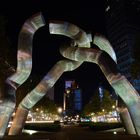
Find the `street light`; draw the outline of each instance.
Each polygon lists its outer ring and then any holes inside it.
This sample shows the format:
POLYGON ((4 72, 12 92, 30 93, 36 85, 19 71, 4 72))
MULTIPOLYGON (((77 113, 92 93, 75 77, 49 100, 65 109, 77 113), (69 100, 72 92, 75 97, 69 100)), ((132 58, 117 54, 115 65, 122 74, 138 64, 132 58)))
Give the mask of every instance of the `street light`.
POLYGON ((59 112, 57 113, 62 113, 62 108, 60 107, 58 107, 57 111, 59 112))
POLYGON ((112 108, 115 109, 115 105, 113 105, 112 108))

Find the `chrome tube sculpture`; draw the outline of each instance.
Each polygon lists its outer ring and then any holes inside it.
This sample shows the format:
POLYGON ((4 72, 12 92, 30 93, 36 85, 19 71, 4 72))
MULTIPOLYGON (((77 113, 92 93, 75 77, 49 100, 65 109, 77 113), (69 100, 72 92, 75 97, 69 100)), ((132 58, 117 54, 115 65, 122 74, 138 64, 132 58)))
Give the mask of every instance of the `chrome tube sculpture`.
MULTIPOLYGON (((67 23, 69 22, 61 21, 51 21, 49 25, 50 32, 51 34, 55 34, 64 35, 69 37, 73 39, 74 39, 75 43, 75 45, 77 44, 80 46, 78 47, 83 47, 90 48, 90 44, 87 42, 91 42, 92 40, 91 34, 89 34, 87 35, 84 31, 80 29, 76 26, 73 24, 67 23), (80 40, 79 38, 80 36, 80 40)), ((93 39, 93 43, 98 46, 101 50, 103 50, 109 54, 113 60, 117 63, 117 60, 115 52, 111 44, 110 43, 103 35, 99 34, 95 34, 93 39)))
POLYGON ((95 34, 94 38, 93 39, 93 44, 97 45, 101 50, 103 50, 109 54, 113 60, 117 63, 117 60, 115 52, 112 46, 108 40, 102 35, 98 34, 95 34))
POLYGON ((78 47, 83 47, 90 48, 90 43, 92 40, 91 34, 88 34, 87 36, 86 32, 85 32, 81 29, 75 25, 64 21, 58 21, 54 20, 56 21, 50 21, 49 26, 49 30, 51 34, 55 34, 62 35, 69 37, 74 40, 75 45, 78 45, 78 47))
MULTIPOLYGON (((101 50, 103 50, 109 54, 114 61, 115 62, 117 63, 117 60, 116 55, 113 49, 113 48, 108 40, 103 36, 99 34, 95 34, 93 41, 94 44, 98 46, 101 50)), ((132 119, 128 111, 126 114, 126 109, 121 108, 118 110, 120 114, 121 115, 125 126, 128 134, 136 134, 136 132, 133 124, 132 119)))
POLYGON ((31 72, 32 66, 32 46, 33 36, 37 30, 41 27, 45 25, 45 21, 42 16, 41 13, 39 13, 33 16, 25 22, 21 30, 19 35, 18 48, 17 61, 18 61, 16 73, 10 77, 8 78, 8 82, 12 82, 12 86, 13 84, 14 86, 13 82, 14 83, 21 85, 29 76, 31 72))
POLYGON ((126 108, 121 108, 118 110, 120 113, 120 118, 121 116, 123 123, 125 124, 124 128, 125 127, 127 134, 136 134, 136 131, 133 123, 129 112, 127 108, 125 107, 126 108))
POLYGON ((69 60, 62 60, 55 64, 55 65, 42 80, 37 86, 37 87, 30 92, 22 101, 18 107, 16 114, 14 118, 13 123, 9 131, 9 135, 16 135, 21 133, 25 122, 28 114, 29 109, 31 109, 41 98, 45 96, 47 92, 56 82, 65 71, 70 71, 75 69, 80 66, 78 62, 74 62, 69 60))
MULTIPOLYGON (((56 63, 55 65, 42 80, 35 89, 34 89, 23 99, 18 108, 11 128, 10 127, 9 135, 15 135, 21 132, 25 122, 28 112, 47 92, 56 82, 61 75, 66 71, 71 71, 77 68, 85 61, 95 63, 100 67, 109 82, 119 96, 123 99, 127 106, 134 123, 136 131, 140 136, 140 120, 139 122, 140 114, 140 102, 137 96, 137 92, 136 91, 124 76, 119 73, 116 67, 116 62, 117 62, 115 53, 110 44, 103 36, 95 35, 93 42, 102 50, 90 49, 91 35, 88 35, 82 30, 76 26, 67 22, 57 21, 52 21, 49 25, 50 33, 53 34, 58 34, 67 36, 71 38, 74 42, 74 46, 78 45, 78 47, 69 46, 66 48, 61 48, 60 53, 66 58, 71 60, 62 60, 56 63)), ((32 46, 31 41, 27 41, 27 45, 31 46, 29 50, 25 46, 20 50, 18 50, 18 66, 16 74, 7 79, 8 86, 9 84, 11 89, 15 94, 15 89, 25 81, 28 77, 30 73, 31 67, 31 50, 32 46), (25 56, 28 59, 24 59, 25 56)), ((23 28, 25 39, 31 39, 32 37, 27 35, 28 31, 34 34, 33 28, 38 29, 34 23, 35 22, 30 22, 33 26, 24 26, 29 27, 27 31, 26 28, 23 28)), ((6 102, 5 106, 12 102, 15 106, 15 101, 14 94, 10 94, 13 98, 13 102, 11 97, 9 97, 10 102, 6 102)), ((38 23, 40 27, 44 25, 43 19, 41 16, 42 23, 40 26, 40 19, 38 23)), ((1 134, 3 135, 5 130, 4 130, 1 134)), ((4 123, 5 127, 8 124, 4 123)), ((1 125, 0 123, 0 127, 5 128, 1 125)), ((11 114, 8 114, 9 118, 11 114)), ((1 118, 3 119, 5 117, 5 116, 1 118)), ((8 122, 8 118, 7 120, 5 122, 8 122)), ((38 22, 38 18, 36 18, 38 22)), ((13 107, 11 112, 13 111, 13 107)), ((22 41, 22 36, 21 39, 22 41)), ((23 39, 24 41, 24 36, 23 39)))
MULTIPOLYGON (((62 74, 66 71, 71 71, 75 69, 81 65, 83 63, 81 62, 77 62, 69 60, 62 60, 55 64, 55 65, 47 74, 42 80, 36 87, 36 88, 31 91, 21 102, 16 112, 15 118, 14 118, 12 126, 9 131, 9 135, 16 135, 20 133, 21 133, 23 127, 29 110, 30 109, 44 96, 45 96, 47 92, 56 82, 62 74)), ((91 41, 86 33, 82 30, 76 26, 72 24, 65 22, 56 21, 54 22, 49 24, 50 26, 50 33, 55 34, 59 34, 67 36, 73 39, 73 40, 78 47, 90 47, 90 41, 91 41)))
POLYGON ((129 111, 133 121, 137 134, 140 135, 140 100, 138 96, 137 97, 137 92, 126 78, 118 72, 117 68, 115 63, 108 54, 104 52, 104 51, 87 48, 79 48, 71 47, 67 47, 65 48, 61 48, 61 51, 60 51, 63 56, 69 59, 76 61, 81 62, 85 61, 95 63, 99 66, 107 79, 112 87, 113 87, 116 93, 122 98, 126 105, 129 111))
POLYGON ((31 72, 32 66, 32 42, 34 33, 41 27, 45 25, 44 20, 40 12, 27 20, 22 27, 21 31, 20 31, 18 43, 17 61, 17 69, 15 73, 11 76, 7 78, 6 83, 7 88, 6 89, 5 97, 1 103, 0 104, 0 136, 2 137, 5 133, 6 129, 8 125, 9 120, 15 108, 15 103, 16 101, 15 96, 15 92, 18 87, 25 82, 25 81, 29 76, 31 72))

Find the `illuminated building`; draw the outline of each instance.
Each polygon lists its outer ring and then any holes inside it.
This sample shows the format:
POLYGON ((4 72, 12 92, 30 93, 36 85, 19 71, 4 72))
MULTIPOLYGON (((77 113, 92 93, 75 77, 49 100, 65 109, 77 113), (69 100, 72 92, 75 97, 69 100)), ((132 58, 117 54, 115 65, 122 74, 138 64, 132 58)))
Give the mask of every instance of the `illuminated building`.
POLYGON ((82 100, 81 89, 78 88, 74 90, 74 110, 79 111, 81 111, 82 107, 82 100))
POLYGON ((101 102, 104 95, 104 88, 100 85, 98 89, 99 93, 100 100, 101 102))
POLYGON ((106 19, 106 29, 109 41, 110 41, 113 46, 114 49, 116 54, 118 63, 118 67, 122 74, 125 75, 128 80, 132 83, 135 88, 140 94, 140 79, 133 79, 131 75, 130 70, 131 65, 134 60, 133 55, 133 48, 135 44, 135 39, 139 37, 140 40, 140 20, 139 22, 140 14, 140 1, 138 0, 106 0, 106 7, 105 11, 106 19))
POLYGON ((64 96, 63 109, 65 110, 66 114, 72 115, 81 111, 82 107, 82 99, 81 90, 82 89, 78 88, 78 86, 74 80, 69 80, 65 81, 65 89, 64 96))

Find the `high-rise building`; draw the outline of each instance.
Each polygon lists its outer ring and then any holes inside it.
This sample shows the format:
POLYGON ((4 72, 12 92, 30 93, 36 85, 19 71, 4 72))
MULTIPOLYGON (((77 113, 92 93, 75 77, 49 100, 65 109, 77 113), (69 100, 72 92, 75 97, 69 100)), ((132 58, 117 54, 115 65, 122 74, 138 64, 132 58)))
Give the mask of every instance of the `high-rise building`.
POLYGON ((133 79, 130 72, 130 68, 133 61, 134 61, 133 56, 133 49, 135 44, 136 38, 140 37, 140 0, 106 0, 105 12, 106 20, 106 26, 107 36, 113 47, 116 53, 118 65, 118 68, 123 75, 125 75, 128 80, 132 83, 136 90, 140 93, 140 79, 133 79))
POLYGON ((74 110, 77 111, 81 111, 82 109, 82 101, 81 88, 80 90, 77 86, 76 90, 75 88, 73 92, 74 92, 74 110))
POLYGON ((103 86, 100 85, 98 89, 99 92, 100 102, 102 102, 102 99, 104 95, 104 90, 103 86))
POLYGON ((66 80, 65 83, 65 87, 64 96, 63 100, 64 98, 63 105, 63 109, 65 110, 66 114, 68 114, 72 115, 77 113, 81 111, 82 109, 82 95, 81 90, 78 86, 76 82, 73 80, 66 80))

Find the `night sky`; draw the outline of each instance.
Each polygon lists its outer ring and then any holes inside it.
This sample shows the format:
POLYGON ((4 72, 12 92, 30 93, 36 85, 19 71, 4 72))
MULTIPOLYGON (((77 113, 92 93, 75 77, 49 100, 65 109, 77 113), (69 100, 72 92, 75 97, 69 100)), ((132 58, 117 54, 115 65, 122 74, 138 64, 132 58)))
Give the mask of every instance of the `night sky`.
MULTIPOLYGON (((20 30, 25 20, 34 14, 41 11, 45 18, 46 26, 42 28, 37 31, 34 37, 33 46, 33 68, 32 75, 39 75, 44 76, 56 62, 64 58, 60 55, 59 51, 59 47, 63 42, 63 41, 67 42, 69 38, 56 35, 50 35, 48 29, 48 20, 61 20, 69 22, 74 24, 78 26, 84 30, 90 32, 94 35, 94 33, 100 33, 106 36, 104 10, 104 0, 93 0, 92 2, 88 1, 82 1, 79 3, 73 2, 68 0, 64 2, 51 0, 51 2, 46 0, 32 0, 13 2, 5 1, 1 10, 1 14, 5 16, 8 22, 7 27, 7 33, 12 43, 11 53, 13 53, 13 58, 16 54, 18 35, 20 30)), ((108 82, 106 80, 100 69, 99 69, 97 65, 90 63, 83 63, 80 67, 72 72, 67 72, 62 75, 55 85, 55 98, 56 102, 62 104, 62 96, 64 88, 64 80, 75 79, 79 86, 82 90, 83 95, 84 103, 88 102, 89 99, 92 95, 97 87, 101 83, 104 87, 109 88, 108 82)), ((16 60, 16 56, 14 59, 16 60)))

